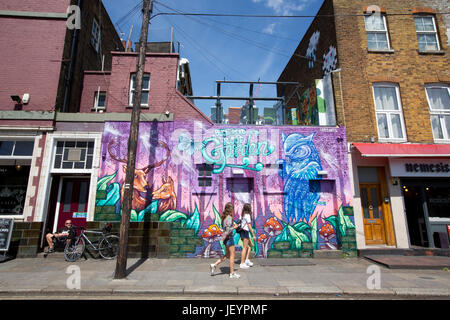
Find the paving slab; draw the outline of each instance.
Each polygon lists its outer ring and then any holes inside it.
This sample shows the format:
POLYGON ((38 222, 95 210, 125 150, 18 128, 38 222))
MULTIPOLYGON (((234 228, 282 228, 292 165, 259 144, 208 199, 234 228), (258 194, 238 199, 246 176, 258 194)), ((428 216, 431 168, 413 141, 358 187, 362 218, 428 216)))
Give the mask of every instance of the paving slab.
POLYGON ((308 286, 310 287, 304 286, 290 286, 292 287, 287 287, 288 293, 288 294, 293 296, 314 295, 330 295, 343 294, 343 290, 338 288, 339 287, 331 286, 308 286))
POLYGON ((424 288, 393 288, 392 290, 394 291, 396 295, 407 296, 446 296, 446 297, 450 296, 450 290, 448 289, 425 288, 424 288))
POLYGON ((365 258, 387 267, 391 269, 437 269, 450 268, 450 257, 438 256, 413 256, 391 255, 367 255, 363 257, 365 258))
POLYGON ((239 290, 235 287, 229 286, 223 286, 215 285, 213 286, 188 286, 184 288, 184 293, 187 294, 194 294, 211 295, 218 294, 222 295, 226 295, 230 294, 237 295, 239 290))
POLYGON ((238 294, 241 295, 262 295, 260 294, 269 295, 288 295, 289 293, 288 289, 285 287, 275 287, 247 286, 245 287, 239 287, 238 290, 238 294))
MULTIPOLYGON (((351 296, 364 296, 372 298, 388 296, 398 299, 411 299, 427 297, 435 297, 450 299, 450 272, 442 270, 391 269, 380 267, 381 275, 381 290, 371 290, 367 289, 367 280, 371 273, 367 273, 368 267, 376 263, 362 258, 352 259, 311 259, 314 265, 294 265, 293 259, 283 264, 275 260, 265 266, 257 264, 252 268, 244 270, 235 269, 241 275, 241 279, 230 279, 228 275, 229 269, 224 263, 213 277, 209 273, 209 265, 216 259, 128 259, 128 278, 119 280, 114 279, 115 261, 104 261, 91 259, 70 263, 56 259, 17 259, 0 264, 0 299, 6 299, 13 296, 71 298, 103 296, 110 297, 157 297, 180 296, 189 297, 196 296, 202 299, 211 299, 215 297, 236 297, 273 298, 275 295, 297 299, 323 296, 329 298, 351 296), (68 267, 73 265, 80 266, 81 290, 69 290, 66 283, 71 274, 66 272, 68 267)), ((304 262, 308 260, 298 259, 304 262)))

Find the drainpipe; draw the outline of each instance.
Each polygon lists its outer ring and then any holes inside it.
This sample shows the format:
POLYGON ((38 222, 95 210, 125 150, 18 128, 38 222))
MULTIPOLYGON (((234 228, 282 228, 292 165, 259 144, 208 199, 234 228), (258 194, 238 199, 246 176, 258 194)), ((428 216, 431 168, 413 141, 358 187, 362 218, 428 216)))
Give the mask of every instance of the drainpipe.
MULTIPOLYGON (((79 34, 79 29, 75 29, 74 32, 74 37, 73 35, 71 50, 69 68, 67 75, 66 73, 65 86, 64 101, 63 103, 62 112, 66 112, 67 105, 68 101, 69 88, 72 83, 72 78, 74 65, 75 55, 77 47, 78 40, 79 34)), ((78 4, 76 5, 80 8, 80 12, 82 12, 82 4, 83 0, 78 0, 78 4)))

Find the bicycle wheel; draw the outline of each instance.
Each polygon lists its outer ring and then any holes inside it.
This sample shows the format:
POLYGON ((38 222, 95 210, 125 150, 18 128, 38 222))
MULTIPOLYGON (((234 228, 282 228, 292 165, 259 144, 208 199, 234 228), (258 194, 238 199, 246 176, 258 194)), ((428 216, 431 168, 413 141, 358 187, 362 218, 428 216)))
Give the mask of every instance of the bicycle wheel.
POLYGON ((71 241, 66 244, 64 251, 65 260, 71 262, 73 262, 77 260, 81 257, 84 252, 85 248, 85 243, 84 239, 80 237, 74 240, 74 243, 71 241))
POLYGON ((108 235, 102 240, 101 241, 99 245, 99 255, 105 259, 112 259, 116 257, 118 253, 119 237, 115 235, 108 235))

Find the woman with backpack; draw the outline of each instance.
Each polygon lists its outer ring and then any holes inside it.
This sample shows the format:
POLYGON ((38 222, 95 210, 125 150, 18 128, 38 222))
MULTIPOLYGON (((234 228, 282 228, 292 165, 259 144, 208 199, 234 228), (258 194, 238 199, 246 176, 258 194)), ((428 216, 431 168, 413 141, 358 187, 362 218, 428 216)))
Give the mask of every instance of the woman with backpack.
POLYGON ((225 205, 225 208, 221 216, 222 221, 222 225, 223 231, 222 240, 226 248, 226 255, 222 257, 213 264, 210 264, 211 276, 214 275, 215 270, 217 266, 228 258, 229 258, 230 262, 230 271, 229 278, 240 278, 240 275, 234 272, 235 246, 233 235, 233 230, 239 226, 233 222, 234 205, 230 202, 225 205))
POLYGON ((250 240, 249 233, 253 234, 252 235, 253 241, 256 241, 256 237, 251 225, 252 223, 251 214, 252 216, 251 206, 249 203, 245 203, 243 208, 241 218, 241 224, 242 232, 239 234, 243 242, 243 247, 242 251, 240 269, 247 269, 254 265, 249 259, 250 254, 253 244, 250 240))

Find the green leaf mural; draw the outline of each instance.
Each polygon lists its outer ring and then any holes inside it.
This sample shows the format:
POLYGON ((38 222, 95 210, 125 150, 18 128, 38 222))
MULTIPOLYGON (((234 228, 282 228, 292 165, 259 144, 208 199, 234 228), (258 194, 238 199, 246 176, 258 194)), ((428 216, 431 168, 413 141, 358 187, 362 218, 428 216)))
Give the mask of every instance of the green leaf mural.
MULTIPOLYGON (((254 253, 256 258, 257 255, 258 257, 259 251, 259 247, 257 242, 255 240, 254 242, 251 236, 250 239, 250 240, 253 246, 252 245, 252 250, 254 253)), ((257 237, 258 234, 257 229, 255 223, 254 221, 252 227, 256 237, 257 237)))
POLYGON ((131 208, 130 217, 130 221, 134 221, 132 222, 138 221, 138 216, 136 210, 132 209, 131 208))
POLYGON ((220 214, 217 210, 213 204, 213 212, 215 216, 214 224, 215 224, 221 228, 222 228, 222 224, 221 226, 222 221, 220 215, 220 214))
POLYGON ((114 184, 108 186, 108 191, 106 197, 106 199, 101 199, 96 201, 96 205, 101 207, 106 206, 115 206, 118 201, 120 201, 120 188, 121 188, 119 183, 112 183, 114 184))
POLYGON ((355 228, 354 224, 351 222, 350 218, 344 215, 343 207, 341 206, 338 211, 338 215, 328 217, 325 220, 332 225, 336 233, 338 243, 340 243, 340 239, 347 234, 347 230, 350 229, 355 228))
POLYGON ((316 249, 317 249, 317 216, 316 216, 311 223, 311 241, 313 244, 313 248, 316 249))
POLYGON ((117 172, 116 172, 111 175, 107 176, 105 176, 98 181, 97 184, 97 190, 103 191, 106 190, 107 186, 110 181, 114 179, 117 174, 117 172))
POLYGON ((183 227, 187 219, 187 215, 185 213, 174 210, 168 210, 161 215, 159 221, 166 222, 173 222, 177 221, 181 222, 181 224, 183 227))
POLYGON ((185 227, 189 229, 193 229, 195 232, 195 234, 197 234, 200 228, 201 223, 200 219, 200 215, 197 206, 197 204, 195 204, 195 209, 193 214, 187 220, 185 224, 185 227))
MULTIPOLYGON (((213 204, 213 212, 215 217, 214 224, 216 224, 221 230, 222 228, 222 221, 220 215, 220 214, 217 210, 213 204)), ((219 243, 223 252, 224 256, 226 254, 226 250, 225 246, 222 241, 219 241, 219 243)))
POLYGON ((282 221, 281 222, 284 226, 282 233, 275 238, 274 242, 284 242, 286 241, 290 243, 290 249, 296 250, 297 249, 301 249, 303 242, 310 242, 310 238, 305 232, 311 232, 311 227, 307 225, 307 224, 303 222, 299 222, 292 226, 282 221))

